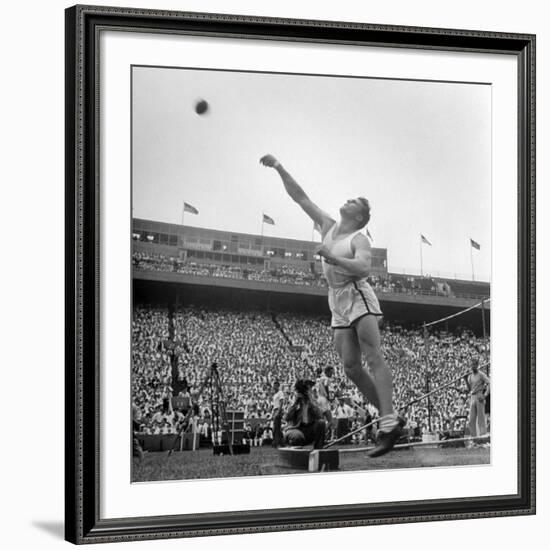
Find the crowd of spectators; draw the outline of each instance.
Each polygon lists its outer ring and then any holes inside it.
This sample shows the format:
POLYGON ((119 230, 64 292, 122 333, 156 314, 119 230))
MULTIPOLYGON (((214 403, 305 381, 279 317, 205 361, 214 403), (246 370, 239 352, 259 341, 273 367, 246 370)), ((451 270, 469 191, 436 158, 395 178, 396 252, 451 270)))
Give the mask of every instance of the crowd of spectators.
MULTIPOLYGON (((197 306, 171 311, 165 308, 137 305, 134 310, 133 325, 133 374, 132 381, 133 401, 140 413, 142 429, 151 433, 173 433, 182 419, 168 406, 174 396, 174 388, 184 386, 195 406, 195 422, 208 432, 212 414, 209 387, 201 388, 213 362, 218 364, 227 409, 243 410, 249 427, 248 438, 258 443, 272 437, 273 385, 277 380, 290 403, 294 380, 300 377, 314 378, 320 369, 332 364, 335 374, 329 382, 335 418, 339 402, 344 398, 350 407, 349 421, 351 425, 363 421, 367 414, 376 415, 376 410, 362 399, 355 387, 345 376, 334 348, 328 317, 291 313, 271 313, 255 310, 235 310, 197 306)), ((393 374, 395 406, 399 407, 432 389, 452 381, 465 371, 474 357, 485 358, 485 341, 466 330, 450 333, 439 331, 431 332, 426 343, 422 330, 386 324, 382 329, 383 352, 393 374)), ((419 432, 459 430, 464 427, 467 410, 467 392, 462 381, 409 408, 406 413, 410 428, 419 432)))
MULTIPOLYGON (((154 254, 135 251, 133 255, 133 267, 142 270, 171 272, 191 275, 250 280, 262 282, 308 286, 326 287, 326 282, 320 271, 320 264, 313 262, 313 269, 310 263, 306 262, 302 265, 272 264, 269 269, 250 264, 239 265, 196 261, 192 258, 185 260, 160 254, 154 254)), ((389 273, 384 275, 376 274, 369 275, 367 279, 377 293, 391 293, 435 295, 449 297, 467 297, 478 298, 489 297, 489 287, 481 287, 465 282, 448 281, 427 276, 421 277, 389 273)))
POLYGON ((318 273, 312 271, 310 267, 301 268, 285 264, 281 264, 265 269, 252 264, 242 265, 207 263, 195 261, 191 258, 187 260, 158 254, 150 254, 142 252, 133 252, 133 266, 138 269, 152 271, 166 271, 191 275, 250 280, 274 283, 326 287, 325 279, 318 273))
POLYGON ((132 329, 132 392, 133 402, 139 411, 142 422, 148 423, 163 404, 163 399, 167 399, 171 392, 171 379, 170 358, 167 350, 163 349, 162 343, 169 338, 169 316, 167 308, 157 307, 149 307, 138 305, 134 307, 132 329))
POLYGON ((189 307, 174 313, 174 337, 178 353, 178 375, 186 380, 191 387, 198 388, 212 363, 218 363, 228 408, 244 410, 246 418, 264 418, 271 412, 270 403, 273 385, 276 380, 293 380, 301 373, 302 363, 299 356, 291 351, 287 341, 274 322, 271 314, 259 311, 237 311, 199 307, 189 307))
MULTIPOLYGON (((466 329, 462 329, 455 333, 436 331, 429 333, 427 344, 422 330, 403 327, 386 323, 381 332, 382 347, 385 358, 393 373, 395 404, 399 407, 430 390, 450 382, 468 369, 469 362, 475 357, 487 357, 486 348, 489 344, 466 329)), ((277 315, 277 320, 294 345, 303 346, 303 358, 313 372, 328 365, 335 365, 334 382, 339 391, 352 397, 354 402, 361 402, 361 397, 354 385, 350 383, 344 375, 332 342, 332 335, 328 319, 296 314, 277 315)), ((431 428, 435 430, 449 430, 460 429, 464 423, 463 417, 467 414, 468 401, 464 385, 460 382, 444 391, 430 397, 431 428)), ((413 418, 424 430, 428 430, 428 402, 424 401, 408 409, 407 416, 413 418)))

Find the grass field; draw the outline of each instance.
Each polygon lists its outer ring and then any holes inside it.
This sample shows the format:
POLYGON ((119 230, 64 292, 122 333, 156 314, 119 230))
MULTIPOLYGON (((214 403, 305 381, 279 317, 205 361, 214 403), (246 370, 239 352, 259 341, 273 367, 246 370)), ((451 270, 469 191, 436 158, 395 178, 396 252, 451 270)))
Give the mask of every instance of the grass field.
MULTIPOLYGON (((132 478, 134 482, 188 479, 197 479, 250 476, 296 474, 308 474, 304 471, 283 465, 277 450, 269 447, 252 447, 250 455, 222 456, 215 456, 211 449, 177 452, 168 457, 166 452, 146 453, 142 461, 134 460, 132 478)), ((490 464, 490 448, 424 448, 395 450, 387 455, 374 459, 367 457, 365 453, 352 453, 340 455, 340 471, 348 471, 433 467, 447 467, 452 466, 490 464)))

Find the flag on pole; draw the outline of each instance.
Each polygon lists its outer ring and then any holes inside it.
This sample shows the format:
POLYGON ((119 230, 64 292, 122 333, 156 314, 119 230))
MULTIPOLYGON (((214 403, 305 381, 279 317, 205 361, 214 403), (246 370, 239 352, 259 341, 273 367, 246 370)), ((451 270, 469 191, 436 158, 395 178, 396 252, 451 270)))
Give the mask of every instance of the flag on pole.
POLYGON ((475 241, 474 240, 470 238, 470 242, 471 246, 472 247, 478 250, 480 250, 480 244, 475 241))
POLYGON ((421 234, 420 236, 421 238, 421 242, 426 244, 430 246, 432 246, 431 242, 429 241, 428 240, 425 236, 421 234))
POLYGON ((185 202, 184 203, 183 211, 186 212, 188 212, 196 215, 199 214, 199 211, 193 206, 185 202))
POLYGON ((274 219, 269 216, 265 214, 263 214, 263 223, 266 223, 271 225, 275 225, 274 219))

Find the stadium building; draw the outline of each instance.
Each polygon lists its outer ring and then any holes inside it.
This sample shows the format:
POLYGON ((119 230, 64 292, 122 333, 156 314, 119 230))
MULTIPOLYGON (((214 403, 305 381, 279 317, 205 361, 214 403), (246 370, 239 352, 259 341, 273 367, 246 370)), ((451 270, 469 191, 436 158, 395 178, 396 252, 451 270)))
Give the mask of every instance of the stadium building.
MULTIPOLYGON (((238 307, 244 303, 274 310, 285 310, 328 314, 327 291, 322 274, 320 258, 314 253, 320 242, 297 240, 201 228, 135 218, 132 224, 134 301, 172 303, 182 305, 201 302, 238 307)), ((490 285, 486 282, 426 277, 388 272, 387 249, 373 247, 370 281, 379 298, 386 320, 404 323, 420 324, 451 315, 490 298, 490 285)), ((482 316, 479 311, 483 306, 487 330, 489 323, 490 306, 487 302, 451 321, 444 327, 452 330, 458 326, 466 326, 478 334, 482 332, 482 316)))

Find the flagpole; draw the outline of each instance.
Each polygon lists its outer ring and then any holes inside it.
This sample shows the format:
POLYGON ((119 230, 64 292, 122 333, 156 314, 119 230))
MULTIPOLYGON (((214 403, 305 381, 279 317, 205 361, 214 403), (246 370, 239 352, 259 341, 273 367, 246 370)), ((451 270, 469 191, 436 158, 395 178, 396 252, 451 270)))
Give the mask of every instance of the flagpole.
POLYGON ((184 225, 184 221, 185 207, 185 202, 182 206, 182 223, 181 221, 182 226, 184 225))
POLYGON ((486 323, 485 314, 485 300, 484 298, 481 302, 482 324, 483 337, 484 347, 484 354, 486 358, 489 356, 487 345, 486 323))
POLYGON ((421 277, 423 277, 423 266, 422 249, 422 236, 420 236, 420 264, 421 270, 420 268, 421 273, 421 277))
POLYGON ((262 212, 262 216, 261 231, 261 236, 263 240, 264 224, 264 215, 262 212))
POLYGON ((476 280, 475 279, 474 272, 473 253, 473 247, 471 243, 470 248, 471 261, 472 275, 472 281, 476 280))

